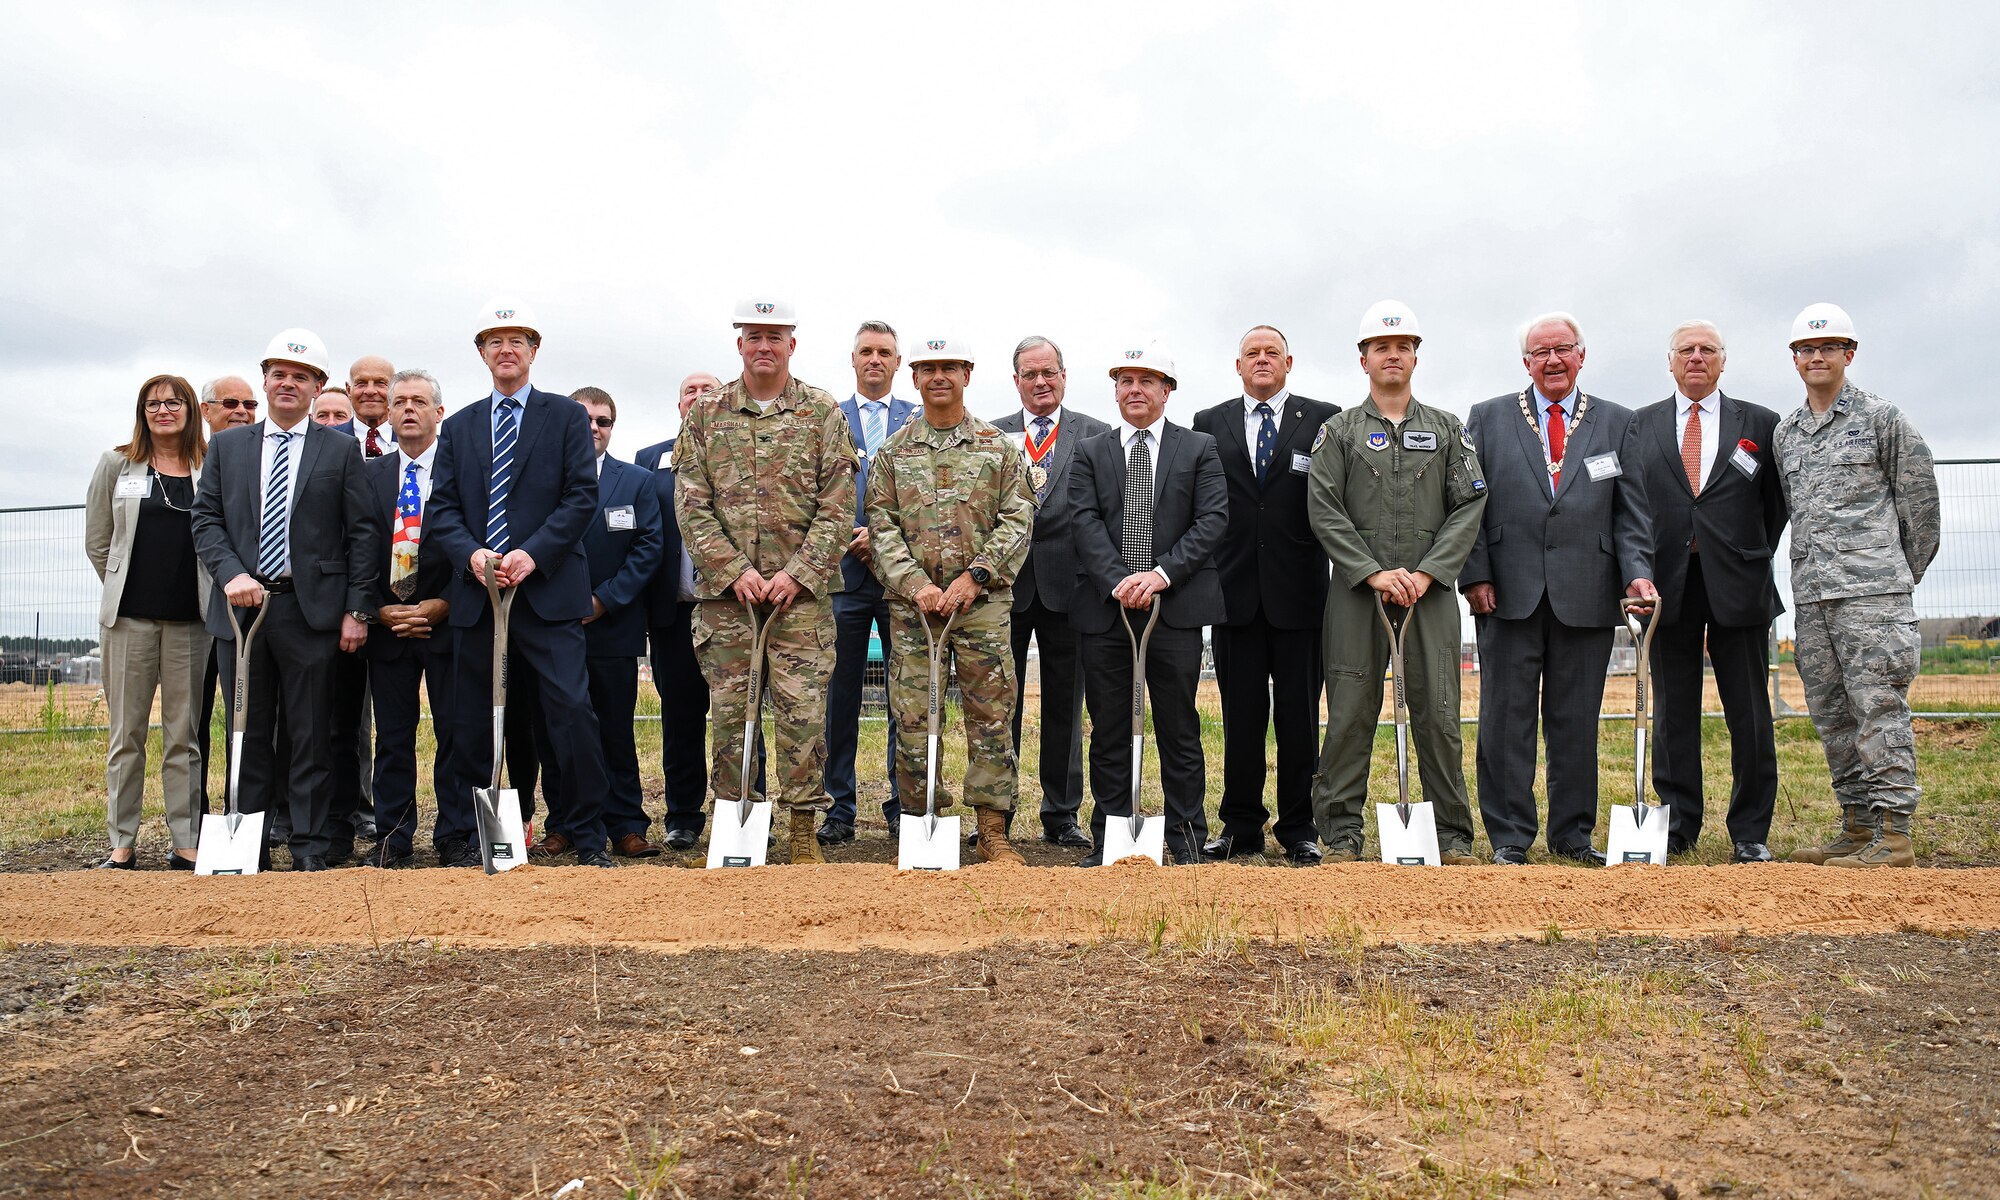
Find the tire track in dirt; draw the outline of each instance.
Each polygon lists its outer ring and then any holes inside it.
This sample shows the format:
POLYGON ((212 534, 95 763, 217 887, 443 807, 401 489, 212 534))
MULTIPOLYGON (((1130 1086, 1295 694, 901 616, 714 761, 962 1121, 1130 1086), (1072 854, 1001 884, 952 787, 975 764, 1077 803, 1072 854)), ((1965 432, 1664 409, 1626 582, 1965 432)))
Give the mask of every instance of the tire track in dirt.
POLYGON ((954 873, 899 873, 889 866, 856 864, 719 871, 524 867, 492 879, 467 870, 343 871, 218 879, 163 873, 86 872, 0 876, 0 937, 19 943, 212 946, 281 943, 367 945, 425 938, 472 946, 598 943, 669 951, 705 947, 950 951, 1010 939, 1078 944, 1111 937, 1184 941, 1243 937, 1272 940, 1363 934, 1368 941, 1452 942, 1540 935, 1553 924, 1566 935, 1756 933, 2000 929, 2000 868, 1853 872, 1801 866, 1582 869, 1563 867, 1410 869, 1363 863, 1308 869, 1222 865, 1167 870, 1134 863, 1089 870, 981 866, 954 873))

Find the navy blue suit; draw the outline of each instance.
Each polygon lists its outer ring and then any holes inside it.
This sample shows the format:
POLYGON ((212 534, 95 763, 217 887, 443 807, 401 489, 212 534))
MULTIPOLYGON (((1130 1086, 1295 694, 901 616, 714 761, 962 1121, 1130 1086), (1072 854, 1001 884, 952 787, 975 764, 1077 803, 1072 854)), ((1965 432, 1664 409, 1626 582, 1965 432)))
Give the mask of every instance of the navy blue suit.
MULTIPOLYGON (((607 789, 598 725, 589 700, 583 619, 592 612, 588 564, 581 541, 599 508, 595 453, 586 411, 568 397, 530 388, 519 420, 507 514, 513 545, 533 558, 536 570, 521 584, 511 611, 509 648, 512 677, 531 679, 546 712, 555 766, 570 786, 550 798, 563 808, 551 817, 583 854, 604 852, 605 835, 600 806, 607 789)), ((468 565, 474 552, 486 546, 492 463, 494 399, 490 395, 446 420, 440 441, 432 496, 427 514, 426 551, 439 550, 453 571, 445 595, 451 606, 449 622, 458 631, 454 677, 457 690, 455 750, 459 781, 486 781, 492 766, 491 708, 474 700, 489 693, 492 668, 492 616, 484 583, 474 578, 468 565)), ((451 836, 471 838, 473 829, 451 830, 451 836)))
MULTIPOLYGON (((644 834, 650 824, 644 810, 633 723, 637 692, 637 660, 646 650, 646 611, 640 599, 660 566, 664 537, 656 485, 645 469, 605 456, 598 480, 599 507, 583 541, 594 598, 605 607, 604 615, 584 625, 590 704, 597 717, 609 788, 603 803, 606 834, 613 840, 629 834, 644 834)), ((550 796, 560 795, 563 778, 549 747, 540 757, 550 764, 545 790, 550 796)), ((547 719, 537 723, 545 745, 547 719)))
MULTIPOLYGON (((852 825, 856 818, 858 728, 870 627, 878 627, 885 652, 891 644, 888 607, 883 587, 865 563, 849 553, 840 561, 844 588, 832 597, 836 634, 836 663, 828 688, 826 734, 827 756, 823 782, 833 802, 825 821, 852 825)), ((858 454, 856 526, 866 525, 863 508, 870 464, 857 397, 851 397, 840 404, 858 454)), ((900 812, 894 760, 897 732, 892 714, 889 718, 885 772, 890 788, 890 800, 883 806, 885 819, 893 830, 900 812)), ((907 423, 920 406, 890 396, 887 402, 884 441, 907 423)))

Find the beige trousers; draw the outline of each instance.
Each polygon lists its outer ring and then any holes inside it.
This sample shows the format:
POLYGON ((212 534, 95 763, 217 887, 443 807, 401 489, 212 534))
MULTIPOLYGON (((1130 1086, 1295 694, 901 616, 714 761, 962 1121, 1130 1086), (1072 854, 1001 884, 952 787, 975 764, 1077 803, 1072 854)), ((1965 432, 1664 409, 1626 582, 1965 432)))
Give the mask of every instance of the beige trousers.
POLYGON ((159 697, 162 729, 161 781, 167 822, 174 849, 195 849, 198 831, 193 774, 199 769, 196 723, 200 713, 200 693, 213 640, 200 621, 158 621, 119 617, 102 637, 106 705, 110 729, 107 759, 107 821, 113 849, 134 847, 140 825, 151 714, 156 693, 159 697))

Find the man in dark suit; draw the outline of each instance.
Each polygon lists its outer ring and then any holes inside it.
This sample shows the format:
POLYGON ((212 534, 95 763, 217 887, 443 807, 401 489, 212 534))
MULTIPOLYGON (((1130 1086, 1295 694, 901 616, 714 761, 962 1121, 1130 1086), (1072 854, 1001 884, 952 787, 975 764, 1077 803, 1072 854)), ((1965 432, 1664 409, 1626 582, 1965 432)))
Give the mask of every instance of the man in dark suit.
MULTIPOLYGON (((644 591, 653 682, 661 702, 663 772, 666 792, 664 836, 666 846, 678 852, 695 847, 705 824, 707 781, 706 739, 709 692, 693 648, 692 619, 696 605, 692 559, 684 545, 674 507, 675 474, 672 462, 675 438, 639 450, 635 465, 652 473, 663 526, 662 562, 644 591)), ((678 410, 682 422, 696 402, 722 385, 713 374, 698 372, 686 376, 679 387, 678 410)))
POLYGON ((1107 817, 1131 815, 1132 764, 1129 725, 1134 685, 1131 642, 1120 611, 1139 632, 1153 603, 1162 606, 1144 666, 1159 759, 1166 825, 1165 846, 1177 864, 1197 863, 1206 834, 1204 759, 1196 697, 1202 654, 1202 628, 1224 619, 1225 605, 1214 557, 1228 526, 1227 484, 1214 439, 1164 421, 1165 402, 1178 383, 1173 359, 1157 341, 1143 348, 1124 351, 1110 371, 1121 419, 1110 431, 1081 442, 1071 471, 1070 492, 1078 566, 1069 615, 1080 637, 1086 699, 1095 733, 1089 746, 1094 850, 1080 865, 1101 865, 1107 817))
POLYGON ((1530 323, 1520 341, 1529 386, 1475 405, 1465 427, 1486 472, 1489 497, 1471 556, 1460 575, 1460 586, 1476 619, 1481 675, 1477 773, 1481 814, 1497 864, 1522 864, 1538 830, 1534 791, 1538 700, 1546 729, 1549 847, 1557 856, 1587 865, 1602 865, 1605 857, 1591 845, 1598 800, 1597 733, 1605 677, 1623 596, 1654 598, 1646 495, 1636 473, 1630 410, 1582 392, 1577 382, 1586 354, 1580 327, 1568 313, 1550 313, 1530 323))
MULTIPOLYGON (((1011 622, 1011 642, 1017 681, 1025 681, 1027 653, 1031 637, 1037 646, 1040 700, 1040 818, 1044 843, 1087 849, 1092 842, 1078 825, 1084 790, 1081 735, 1083 694, 1078 667, 1077 639, 1067 614, 1077 571, 1068 483, 1070 466, 1080 442, 1112 428, 1097 418, 1065 409, 1066 372, 1060 349, 1046 337, 1031 335, 1016 346, 1013 357, 1014 380, 1023 408, 993 422, 1000 430, 1021 436, 1037 507, 1029 557, 1014 582, 1011 622)), ((1018 761, 1026 687, 1019 689, 1012 718, 1012 741, 1018 761)))
POLYGON ((1229 490, 1229 529, 1216 554, 1227 614, 1210 634, 1224 725, 1223 792, 1218 813, 1223 829, 1202 851, 1215 860, 1263 852, 1267 728, 1275 725, 1277 770, 1275 839, 1294 865, 1315 866, 1322 860, 1313 818, 1311 788, 1318 752, 1319 699, 1324 685, 1319 634, 1329 586, 1328 560, 1307 520, 1306 487, 1316 433, 1339 407, 1291 394, 1285 384, 1293 362, 1284 334, 1270 326, 1256 326, 1242 336, 1235 365, 1245 394, 1197 414, 1192 427, 1216 439, 1229 490))
MULTIPOLYGON (((262 364, 268 420, 226 431, 212 442, 191 515, 195 548, 215 585, 205 623, 214 637, 233 642, 228 610, 270 607, 253 649, 239 798, 242 811, 262 812, 289 801, 293 869, 320 870, 328 867, 329 721, 335 655, 359 649, 366 637, 365 620, 373 610, 378 552, 361 459, 352 441, 309 420, 313 400, 327 376, 325 347, 311 331, 290 328, 274 338, 262 364), (291 755, 288 778, 275 778, 275 714, 282 701, 291 755)), ((234 653, 221 657, 224 689, 234 689, 234 653)))
MULTIPOLYGON (((883 586, 870 571, 871 550, 862 502, 873 456, 887 438, 902 428, 918 406, 893 396, 891 390, 901 359, 895 330, 884 321, 868 319, 857 330, 850 358, 856 381, 855 393, 840 405, 858 453, 857 506, 853 534, 841 562, 843 589, 831 598, 836 634, 836 659, 827 695, 825 786, 833 802, 815 837, 824 846, 854 841, 857 812, 857 755, 859 719, 871 627, 878 629, 885 654, 890 644, 890 613, 883 586)), ((893 714, 888 716, 886 778, 891 793, 882 811, 892 837, 899 829, 900 804, 894 766, 897 732, 893 714)))
POLYGON ((427 371, 409 370, 391 376, 388 427, 394 431, 391 451, 364 463, 373 503, 369 517, 378 527, 378 606, 363 653, 377 730, 372 779, 380 841, 363 856, 363 865, 396 869, 411 861, 417 818, 417 731, 421 719, 420 686, 428 695, 436 749, 433 765, 433 785, 439 816, 433 827, 434 846, 439 828, 471 822, 469 790, 474 781, 453 781, 452 635, 444 593, 453 569, 441 550, 424 551, 423 525, 434 478, 438 428, 443 416, 440 384, 427 371), (450 822, 443 814, 457 810, 450 822))
MULTIPOLYGON (((429 537, 455 569, 446 594, 457 639, 453 682, 468 702, 454 706, 459 716, 455 744, 460 781, 483 781, 490 775, 494 737, 488 707, 470 700, 490 692, 493 620, 482 569, 493 562, 502 586, 520 589, 508 625, 510 675, 532 677, 542 700, 556 768, 569 787, 548 790, 552 822, 574 847, 579 865, 611 867, 600 804, 608 789, 597 721, 590 705, 583 620, 592 613, 588 565, 581 552, 582 537, 597 514, 597 482, 589 420, 574 400, 534 388, 528 377, 542 338, 530 313, 516 303, 499 301, 483 310, 473 339, 492 376, 491 394, 444 422, 431 504, 429 537)), ((452 861, 478 866, 474 828, 451 829, 452 861)))
POLYGON ((1653 576, 1661 597, 1651 651, 1655 695, 1653 781, 1659 800, 1670 807, 1669 852, 1692 850, 1703 825, 1701 742, 1704 643, 1731 736, 1733 781, 1727 820, 1735 863, 1772 861, 1767 842, 1778 787, 1768 677, 1767 627, 1784 608, 1775 584, 1771 556, 1788 517, 1773 449, 1778 416, 1773 410, 1726 396, 1718 389, 1727 354, 1721 332, 1709 321, 1687 321, 1674 330, 1667 363, 1678 384, 1675 396, 1640 409, 1634 418, 1634 464, 1646 491, 1652 522, 1653 576))
MULTIPOLYGON (((614 855, 631 858, 657 857, 661 850, 645 837, 651 821, 644 808, 633 722, 637 696, 637 661, 646 651, 645 613, 638 599, 659 568, 664 541, 656 484, 648 472, 607 455, 617 416, 615 400, 602 389, 587 386, 572 393, 590 417, 598 477, 598 510, 583 540, 592 591, 590 616, 584 619, 589 696, 598 724, 609 789, 604 798, 604 822, 614 855)), ((549 763, 544 793, 554 798, 564 785, 554 754, 544 751, 542 761, 549 763)), ((547 742, 547 710, 537 722, 538 736, 547 742)))

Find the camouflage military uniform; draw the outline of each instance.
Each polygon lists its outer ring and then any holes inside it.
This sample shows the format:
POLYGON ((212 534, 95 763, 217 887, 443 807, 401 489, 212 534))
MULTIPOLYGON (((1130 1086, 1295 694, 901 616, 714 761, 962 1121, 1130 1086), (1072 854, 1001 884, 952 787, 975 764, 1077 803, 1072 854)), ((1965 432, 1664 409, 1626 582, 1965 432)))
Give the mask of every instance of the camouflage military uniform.
POLYGON ((1878 828, 1885 813, 1903 833, 1919 799, 1907 690, 1920 665, 1920 645, 1911 594, 1940 546, 1940 508, 1932 456, 1920 434, 1897 407, 1848 383, 1823 416, 1804 404, 1776 427, 1774 449, 1791 515, 1791 584, 1796 610, 1796 662, 1816 728, 1822 739, 1836 796, 1849 817, 1872 810, 1878 828))
POLYGON ((1474 546, 1486 500, 1483 471, 1459 417, 1412 401, 1400 426, 1385 419, 1372 399, 1329 418, 1315 442, 1307 492, 1309 522, 1331 561, 1335 585, 1329 592, 1322 633, 1329 710, 1321 759, 1313 790, 1315 821, 1328 849, 1361 852, 1368 776, 1390 648, 1366 579, 1378 571, 1400 568, 1427 573, 1436 580, 1407 616, 1405 684, 1423 799, 1434 804, 1441 852, 1469 854, 1474 836, 1463 767, 1460 709, 1460 615, 1452 586, 1474 546))
MULTIPOLYGON (((957 426, 938 430, 918 416, 883 443, 871 466, 865 504, 873 551, 872 568, 889 595, 893 643, 889 653, 889 701, 899 728, 925 729, 928 717, 928 645, 914 598, 927 584, 945 587, 975 565, 990 571, 991 579, 967 612, 957 618, 947 639, 951 662, 955 662, 965 720, 968 755, 964 799, 974 807, 1010 811, 1016 802, 1018 781, 1010 724, 1016 691, 1010 635, 1012 583, 1029 554, 1035 507, 1021 451, 1013 438, 969 414, 957 426)), ((897 742, 897 781, 908 812, 917 812, 914 797, 924 796, 926 738, 904 737, 897 742)), ((945 618, 930 616, 933 633, 945 618)))
POLYGON ((738 793, 752 639, 747 614, 730 589, 742 572, 753 567, 767 580, 785 570, 805 589, 789 610, 776 616, 769 638, 765 690, 771 701, 774 804, 794 809, 826 809, 831 803, 823 785, 825 694, 835 654, 831 596, 842 584, 838 565, 853 526, 856 455, 846 422, 833 396, 793 379, 766 411, 749 398, 740 378, 694 404, 674 451, 676 516, 695 568, 697 611, 692 635, 714 706, 714 795, 734 800, 738 793))

